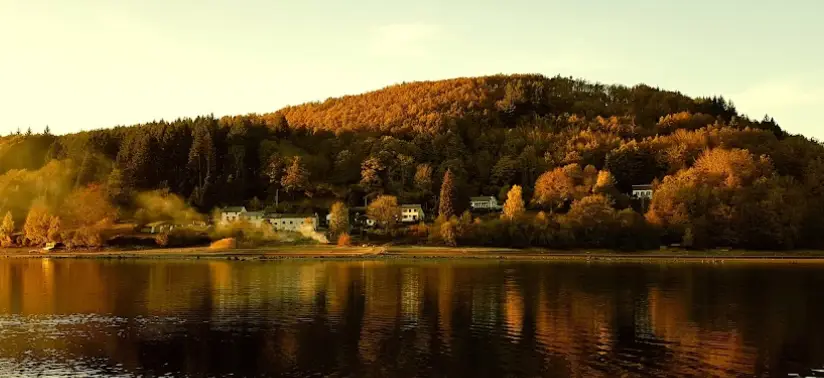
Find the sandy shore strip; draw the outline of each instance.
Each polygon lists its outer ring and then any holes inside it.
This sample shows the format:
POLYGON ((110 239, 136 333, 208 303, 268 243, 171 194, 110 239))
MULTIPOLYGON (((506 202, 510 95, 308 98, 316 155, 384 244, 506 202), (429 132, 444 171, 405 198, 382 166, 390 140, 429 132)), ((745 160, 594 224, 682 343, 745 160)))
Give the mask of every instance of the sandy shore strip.
POLYGON ((309 259, 399 259, 448 259, 453 258, 472 259, 525 260, 628 261, 715 262, 753 262, 824 263, 824 251, 782 251, 778 252, 731 250, 727 251, 716 250, 702 251, 664 250, 629 252, 606 250, 560 250, 484 248, 463 248, 408 246, 382 246, 340 247, 328 245, 299 245, 297 246, 272 246, 244 249, 213 250, 203 247, 157 249, 109 250, 84 251, 80 250, 64 250, 45 252, 28 248, 0 249, 0 258, 88 258, 121 259, 139 258, 148 259, 223 259, 246 260, 309 259))

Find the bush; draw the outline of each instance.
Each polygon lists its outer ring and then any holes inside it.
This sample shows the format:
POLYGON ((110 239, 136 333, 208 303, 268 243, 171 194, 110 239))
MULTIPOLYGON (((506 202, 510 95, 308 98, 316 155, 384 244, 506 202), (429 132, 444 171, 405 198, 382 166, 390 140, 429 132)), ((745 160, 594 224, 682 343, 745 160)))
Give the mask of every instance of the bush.
POLYGON ((160 247, 167 247, 169 244, 169 235, 166 233, 162 233, 155 236, 155 240, 156 244, 160 247))
POLYGON ((352 242, 351 236, 347 233, 346 234, 345 232, 340 234, 337 241, 337 245, 340 247, 346 247, 351 246, 352 242))
POLYGON ((440 231, 440 236, 444 243, 449 246, 453 247, 457 246, 457 242, 456 227, 455 222, 449 221, 441 224, 439 231, 440 231))

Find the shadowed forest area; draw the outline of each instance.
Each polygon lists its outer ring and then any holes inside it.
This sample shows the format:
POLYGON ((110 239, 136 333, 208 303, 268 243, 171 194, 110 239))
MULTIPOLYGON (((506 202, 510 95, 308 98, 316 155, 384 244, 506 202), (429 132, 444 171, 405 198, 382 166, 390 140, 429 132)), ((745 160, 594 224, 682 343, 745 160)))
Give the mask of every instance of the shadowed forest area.
POLYGON ((100 246, 113 235, 106 234, 119 222, 182 218, 189 222, 217 207, 243 204, 254 210, 273 206, 277 197, 280 211, 325 213, 335 201, 352 208, 368 202, 385 204, 416 203, 439 218, 430 223, 401 228, 388 218, 375 233, 388 239, 416 243, 562 248, 585 247, 639 249, 674 243, 693 248, 723 247, 759 249, 824 248, 824 146, 817 141, 784 132, 770 116, 756 121, 738 113, 732 102, 722 97, 698 98, 647 86, 604 85, 570 78, 535 75, 497 76, 398 84, 377 91, 284 108, 273 113, 225 117, 203 116, 56 136, 47 132, 20 131, 0 139, 0 236, 2 244, 40 245, 60 239, 81 246, 100 246), (502 214, 469 214, 469 196, 495 196, 504 206, 502 214), (653 184, 654 198, 642 204, 628 196, 633 185, 653 184))

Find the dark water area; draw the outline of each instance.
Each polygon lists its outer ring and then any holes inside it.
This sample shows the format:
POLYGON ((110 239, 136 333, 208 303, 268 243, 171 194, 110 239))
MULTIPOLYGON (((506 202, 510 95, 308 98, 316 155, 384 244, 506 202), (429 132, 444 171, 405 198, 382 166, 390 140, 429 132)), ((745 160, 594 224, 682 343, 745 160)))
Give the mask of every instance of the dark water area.
POLYGON ((824 375, 824 265, 756 264, 656 264, 568 262, 430 261, 228 261, 0 259, 0 377, 35 376, 146 376, 214 377, 227 376, 354 377, 774 377, 824 375))

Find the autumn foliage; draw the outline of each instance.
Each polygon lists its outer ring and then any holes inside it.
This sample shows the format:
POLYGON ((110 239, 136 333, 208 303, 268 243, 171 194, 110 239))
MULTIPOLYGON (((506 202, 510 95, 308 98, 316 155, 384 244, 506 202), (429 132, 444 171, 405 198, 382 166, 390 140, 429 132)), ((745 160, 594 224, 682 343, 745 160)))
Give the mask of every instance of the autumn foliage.
POLYGON ((824 248, 824 146, 817 141, 785 133, 771 117, 749 119, 724 97, 695 98, 645 85, 608 85, 569 78, 534 75, 499 75, 401 84, 362 94, 293 106, 270 113, 221 117, 203 116, 57 136, 49 134, 16 134, 0 138, 0 209, 33 245, 52 238, 92 240, 99 221, 126 216, 144 221, 179 218, 168 214, 207 213, 219 206, 246 204, 256 197, 262 209, 278 204, 279 211, 326 213, 334 201, 352 209, 372 200, 366 212, 385 231, 398 229, 399 204, 421 204, 428 216, 444 215, 422 234, 437 243, 513 246, 648 248, 674 243, 701 247, 784 248, 824 248), (501 217, 463 216, 471 196, 496 196, 502 205, 518 186, 524 210, 501 217), (632 185, 653 184, 656 190, 651 203, 640 204, 630 197, 632 185), (146 202, 145 192, 169 201, 146 202))

